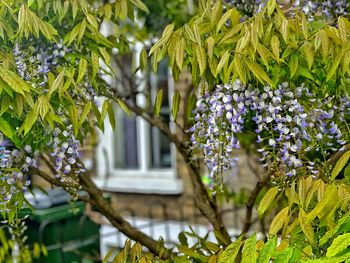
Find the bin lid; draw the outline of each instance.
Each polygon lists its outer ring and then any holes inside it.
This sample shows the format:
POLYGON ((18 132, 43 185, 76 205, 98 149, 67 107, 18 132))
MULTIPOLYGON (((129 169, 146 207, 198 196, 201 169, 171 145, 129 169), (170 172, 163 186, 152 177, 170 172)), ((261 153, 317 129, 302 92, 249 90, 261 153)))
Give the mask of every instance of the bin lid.
POLYGON ((31 217, 32 220, 41 223, 45 221, 54 222, 60 221, 60 220, 64 219, 68 219, 74 217, 80 216, 84 211, 85 207, 85 203, 81 201, 77 201, 69 204, 65 204, 48 208, 44 209, 37 209, 33 210, 31 217))

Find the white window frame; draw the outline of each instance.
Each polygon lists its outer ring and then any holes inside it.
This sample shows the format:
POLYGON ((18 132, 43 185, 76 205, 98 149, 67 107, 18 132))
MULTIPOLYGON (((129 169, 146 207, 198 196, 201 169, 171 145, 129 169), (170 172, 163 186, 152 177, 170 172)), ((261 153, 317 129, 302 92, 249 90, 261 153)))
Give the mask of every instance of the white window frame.
MULTIPOLYGON (((96 150, 97 177, 94 178, 95 183, 103 190, 118 192, 153 194, 166 194, 168 195, 181 194, 183 189, 182 181, 177 177, 176 148, 172 142, 170 146, 171 160, 171 168, 158 168, 160 169, 151 168, 151 143, 149 139, 151 135, 150 124, 141 117, 136 117, 137 136, 138 156, 139 168, 133 169, 126 168, 122 169, 114 167, 114 148, 115 133, 106 119, 105 124, 105 129, 104 133, 100 132, 99 136, 100 140, 96 150)), ((174 82, 169 69, 168 74, 169 100, 170 104, 174 88, 174 82)), ((137 94, 137 104, 142 107, 146 102, 146 98, 144 94, 137 94)), ((136 45, 137 50, 136 54, 140 52, 142 48, 141 43, 136 45)), ((170 125, 172 130, 174 130, 175 124, 171 121, 170 125)), ((134 57, 138 60, 138 54, 134 57)), ((137 65, 140 62, 136 61, 137 65)), ((116 124, 118 126, 118 119, 116 124)), ((119 108, 115 110, 121 110, 119 108)))

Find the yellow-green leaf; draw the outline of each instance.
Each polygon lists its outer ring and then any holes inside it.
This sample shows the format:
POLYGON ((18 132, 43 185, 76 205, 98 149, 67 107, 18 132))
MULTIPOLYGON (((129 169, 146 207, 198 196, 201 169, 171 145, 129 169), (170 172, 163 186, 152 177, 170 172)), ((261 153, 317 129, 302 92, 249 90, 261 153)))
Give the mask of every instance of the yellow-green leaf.
POLYGON ((145 69, 148 63, 147 52, 145 48, 145 47, 141 50, 139 59, 140 69, 143 70, 145 69))
POLYGON ((111 125, 113 130, 115 130, 115 117, 113 105, 109 100, 107 104, 108 105, 107 108, 109 122, 111 125))
POLYGON ((273 253, 274 252, 277 245, 277 241, 276 237, 272 237, 272 238, 267 241, 267 242, 261 250, 258 257, 257 262, 258 263, 266 263, 270 262, 271 257, 273 253))
POLYGON ((302 24, 302 31, 305 38, 306 39, 307 39, 309 34, 308 33, 308 23, 306 18, 304 14, 301 14, 302 24))
POLYGON ((128 114, 131 114, 131 111, 130 110, 122 100, 118 99, 116 99, 117 103, 118 103, 122 110, 128 114))
MULTIPOLYGON (((221 18, 218 23, 216 28, 216 32, 218 33, 223 25, 225 24, 228 19, 230 19, 233 11, 233 9, 231 9, 227 11, 221 18)), ((217 1, 220 2, 222 1, 217 1)))
POLYGON ((288 19, 283 19, 281 27, 281 31, 283 39, 284 39, 285 43, 287 43, 288 39, 288 28, 289 26, 288 19))
POLYGON ((298 56, 295 54, 293 54, 290 58, 289 63, 290 77, 291 78, 296 74, 298 67, 298 56))
POLYGON ((154 114, 157 116, 159 116, 161 109, 163 98, 163 89, 159 89, 156 96, 154 108, 154 114))
POLYGON ((271 15, 274 11, 276 7, 276 0, 269 0, 267 4, 267 15, 270 16, 271 16, 271 15))
POLYGON ((200 76, 201 74, 202 76, 205 71, 207 64, 206 52, 202 46, 197 45, 195 51, 196 51, 196 55, 200 71, 200 76))
POLYGON ((91 110, 91 103, 90 101, 86 103, 80 116, 79 117, 79 126, 81 126, 86 119, 91 110))
POLYGON ((255 233, 247 239, 244 243, 242 251, 242 257, 241 262, 248 263, 256 263, 256 233, 255 233))
POLYGON ((235 260, 241 246, 241 241, 242 237, 239 237, 238 239, 229 245, 221 255, 219 259, 219 263, 235 262, 235 260))
POLYGON ((342 170, 345 167, 349 160, 350 156, 350 151, 346 151, 348 152, 343 153, 341 157, 339 158, 334 167, 331 173, 331 178, 333 181, 342 170))
POLYGON ((209 60, 211 60, 213 56, 213 50, 215 45, 215 41, 213 37, 211 36, 206 40, 208 51, 208 56, 209 60))
POLYGON ((332 61, 331 66, 328 72, 327 76, 326 81, 329 81, 334 75, 335 74, 344 55, 344 51, 340 52, 339 52, 334 60, 332 61))
POLYGON ((272 81, 267 74, 263 69, 258 63, 249 61, 247 61, 249 60, 245 61, 249 68, 255 76, 261 83, 265 85, 266 83, 264 82, 266 82, 271 86, 273 86, 273 82, 272 81))
POLYGON ((306 213, 301 209, 300 208, 299 215, 298 219, 299 217, 300 226, 302 230, 305 235, 306 238, 311 245, 314 244, 315 240, 314 235, 314 231, 311 224, 307 221, 306 217, 306 213))
POLYGON ((78 134, 79 125, 78 116, 78 111, 76 106, 74 105, 70 105, 68 108, 70 119, 73 125, 73 131, 75 136, 79 135, 78 134))
POLYGON ((76 81, 77 83, 81 83, 80 82, 83 78, 86 73, 87 67, 87 61, 83 58, 79 61, 78 70, 78 75, 76 81))
POLYGON ((271 235, 275 235, 283 228, 285 224, 287 224, 288 217, 289 211, 289 207, 286 207, 283 209, 275 216, 270 225, 269 234, 271 235))
POLYGON ((172 100, 172 116, 174 120, 175 122, 176 120, 179 109, 179 105, 180 105, 181 98, 180 94, 178 90, 177 89, 174 93, 172 100))
POLYGON ((130 0, 130 2, 136 6, 138 8, 143 11, 147 13, 149 13, 149 10, 145 4, 140 0, 130 0))
POLYGON ((279 187, 277 186, 270 188, 266 193, 259 203, 258 208, 258 213, 260 217, 265 213, 265 212, 271 205, 276 198, 277 195, 279 191, 279 187))
POLYGON ((270 43, 273 55, 278 59, 280 54, 280 42, 277 36, 275 35, 273 35, 271 39, 271 42, 270 43))
POLYGON ((180 38, 177 43, 176 48, 175 60, 177 65, 179 68, 181 70, 183 66, 184 56, 186 46, 186 42, 184 38, 180 38))
POLYGON ((216 25, 219 21, 222 16, 222 2, 220 1, 216 1, 216 5, 215 3, 212 13, 210 17, 210 21, 212 25, 216 25))
POLYGON ((335 238, 330 246, 327 250, 326 256, 328 257, 332 257, 336 255, 344 250, 349 246, 350 246, 350 233, 348 233, 340 235, 336 238, 335 238))
POLYGON ((0 117, 0 130, 7 138, 12 139, 14 134, 14 131, 7 121, 0 117))
POLYGON ((221 58, 216 69, 215 76, 217 75, 228 62, 229 58, 229 53, 227 50, 221 58))

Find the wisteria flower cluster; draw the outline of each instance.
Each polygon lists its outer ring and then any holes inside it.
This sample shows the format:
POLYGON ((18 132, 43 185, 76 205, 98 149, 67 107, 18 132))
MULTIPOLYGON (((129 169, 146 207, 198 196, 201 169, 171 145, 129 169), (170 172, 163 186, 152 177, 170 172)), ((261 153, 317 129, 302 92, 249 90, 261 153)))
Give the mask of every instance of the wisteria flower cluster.
POLYGON ((312 1, 297 1, 293 4, 296 6, 300 6, 304 14, 309 17, 310 20, 313 20, 318 17, 319 18, 323 18, 327 20, 334 20, 340 16, 347 16, 349 11, 350 6, 348 1, 344 0, 330 1, 332 0, 319 1, 321 0, 315 1, 316 0, 312 1))
POLYGON ((245 16, 249 17, 253 16, 256 12, 258 12, 262 10, 266 2, 265 0, 225 0, 224 2, 230 6, 235 8, 239 11, 245 16))
POLYGON ((51 71, 56 67, 62 63, 64 57, 70 50, 61 43, 54 44, 49 45, 44 43, 40 44, 36 44, 29 41, 30 45, 28 46, 21 44, 17 43, 13 51, 13 55, 16 63, 17 71, 18 75, 22 78, 30 83, 36 87, 38 86, 47 88, 48 74, 51 71))
MULTIPOLYGON (((41 43, 36 43, 30 40, 28 44, 19 44, 18 42, 13 50, 13 54, 16 64, 17 74, 36 88, 46 92, 48 91, 48 77, 49 71, 58 75, 57 69, 70 62, 66 60, 65 56, 72 53, 72 50, 63 45, 62 41, 55 44, 41 43)), ((72 98, 73 99, 81 100, 82 97, 85 100, 94 101, 96 98, 96 91, 88 83, 87 79, 79 86, 79 90, 73 89, 67 90, 72 98)), ((78 59, 75 64, 79 63, 78 59)))
POLYGON ((222 171, 233 168, 236 160, 232 154, 233 149, 240 148, 239 133, 244 137, 243 132, 254 132, 256 136, 257 151, 261 154, 261 160, 264 165, 269 165, 281 175, 294 176, 307 174, 317 176, 322 169, 328 157, 344 145, 348 139, 350 130, 347 124, 350 112, 350 102, 348 98, 338 98, 331 96, 320 99, 305 86, 291 88, 286 82, 273 89, 267 86, 262 90, 257 90, 243 85, 238 79, 231 85, 217 86, 213 93, 207 93, 199 100, 195 114, 195 125, 189 130, 193 133, 191 137, 192 147, 197 156, 203 157, 212 177, 220 175, 222 171))
POLYGON ((86 171, 82 164, 77 161, 79 157, 79 140, 76 139, 73 133, 73 129, 71 125, 65 129, 61 129, 57 126, 52 133, 52 137, 47 145, 51 150, 50 155, 54 160, 55 168, 54 166, 56 172, 55 177, 58 179, 68 187, 71 193, 75 193, 80 186, 78 176, 80 173, 84 173, 86 171))
POLYGON ((27 145, 22 149, 16 149, 13 144, 0 133, 0 190, 0 213, 7 213, 17 206, 17 202, 24 199, 20 198, 27 189, 30 184, 30 179, 29 175, 32 168, 38 168, 38 160, 37 162, 38 152, 33 152, 33 151, 31 146, 27 145))

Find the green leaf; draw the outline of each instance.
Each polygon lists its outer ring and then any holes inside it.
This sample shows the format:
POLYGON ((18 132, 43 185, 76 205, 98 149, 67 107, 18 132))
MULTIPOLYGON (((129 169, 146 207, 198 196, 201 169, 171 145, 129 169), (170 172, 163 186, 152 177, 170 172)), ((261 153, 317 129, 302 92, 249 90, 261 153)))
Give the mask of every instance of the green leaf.
POLYGON ((274 235, 276 235, 284 226, 287 223, 289 211, 289 207, 286 207, 283 209, 275 216, 270 225, 269 234, 274 235))
POLYGON ((179 105, 180 105, 181 98, 180 94, 178 90, 177 89, 174 93, 172 100, 172 116, 174 120, 175 122, 176 120, 179 109, 179 105))
POLYGON ((274 86, 274 85, 272 81, 264 70, 258 63, 254 62, 252 62, 247 60, 245 61, 248 66, 257 79, 263 84, 265 85, 267 82, 270 86, 274 86))
POLYGON ((239 237, 238 239, 228 246, 225 250, 221 255, 219 259, 219 263, 235 262, 235 260, 241 246, 241 243, 242 237, 239 237))
POLYGON ((193 250, 189 248, 186 246, 181 245, 179 246, 178 247, 179 251, 188 256, 191 258, 196 259, 194 260, 199 260, 199 262, 203 262, 206 258, 205 256, 199 254, 193 250))
POLYGON ((119 16, 120 20, 123 20, 127 18, 128 10, 128 5, 127 0, 119 0, 120 6, 120 11, 119 16))
POLYGON ((91 103, 90 101, 86 103, 82 112, 79 118, 79 126, 81 126, 84 122, 88 116, 89 112, 90 114, 91 108, 91 103))
POLYGON ((108 263, 109 258, 110 258, 115 250, 115 248, 111 248, 104 257, 102 261, 102 263, 108 263))
POLYGON ((313 47, 311 43, 306 43, 303 45, 303 49, 305 56, 305 58, 307 62, 309 70, 311 69, 314 59, 314 52, 313 47))
POLYGON ((265 212, 271 205, 275 200, 277 195, 279 192, 279 187, 277 186, 270 188, 266 193, 259 203, 258 208, 258 213, 261 218, 265 212))
POLYGON ((143 70, 147 67, 148 62, 148 58, 146 49, 145 47, 141 50, 139 60, 140 69, 143 70))
POLYGON ((290 58, 289 63, 290 77, 291 78, 296 74, 298 67, 298 56, 295 54, 293 54, 290 58))
POLYGON ((87 67, 87 62, 83 57, 81 60, 80 58, 78 69, 78 75, 76 81, 77 83, 81 83, 80 82, 83 78, 86 73, 87 67))
POLYGON ((256 233, 255 233, 247 239, 244 243, 242 251, 242 262, 249 263, 256 263, 256 233))
POLYGON ((302 31, 305 39, 308 39, 308 23, 306 18, 304 14, 303 13, 299 13, 301 14, 302 23, 301 27, 302 25, 302 31))
MULTIPOLYGON (((231 9, 229 10, 222 16, 220 20, 217 24, 216 31, 216 33, 218 33, 223 25, 225 24, 228 19, 230 19, 230 18, 232 14, 234 9, 231 9)), ((218 2, 220 2, 219 0, 218 2)))
POLYGON ((7 83, 10 88, 17 93, 21 94, 21 95, 25 96, 24 91, 29 92, 31 88, 30 87, 26 81, 25 81, 21 78, 15 73, 9 70, 4 69, 0 67, 0 75, 3 81, 7 83))
POLYGON ((116 125, 115 120, 115 115, 113 105, 109 100, 108 102, 108 106, 107 108, 109 121, 113 130, 115 130, 116 125))
POLYGON ((327 250, 326 256, 328 257, 332 257, 336 255, 341 252, 349 246, 350 246, 350 233, 345 233, 347 234, 340 235, 336 238, 335 238, 330 246, 327 250))
POLYGON ((93 52, 92 52, 91 56, 92 62, 92 74, 93 78, 95 77, 98 71, 99 67, 99 58, 97 54, 93 52))
POLYGON ((270 260, 273 253, 274 252, 277 245, 277 241, 276 237, 272 237, 274 238, 269 239, 262 249, 261 250, 258 257, 257 262, 258 263, 268 263, 270 260))
POLYGON ((170 37, 174 30, 174 23, 167 25, 164 30, 161 38, 155 43, 150 50, 149 54, 151 55, 152 54, 169 40, 170 37))
POLYGON ((159 89, 156 96, 154 107, 154 112, 155 116, 159 116, 161 109, 163 97, 163 89, 159 89))
MULTIPOLYGON (((290 262, 290 260, 293 254, 294 250, 292 247, 289 247, 285 249, 281 251, 280 251, 276 254, 274 263, 286 263, 290 262)), ((291 263, 293 263, 292 261, 291 263)))
POLYGON ((230 55, 228 51, 227 50, 221 58, 216 69, 215 76, 217 76, 217 75, 228 62, 229 58, 230 55))
POLYGON ((319 245, 322 246, 326 243, 328 242, 328 240, 336 234, 344 223, 348 222, 350 218, 350 212, 348 212, 339 219, 335 227, 333 227, 325 233, 323 237, 319 240, 319 245))
POLYGON ((176 63, 180 70, 182 69, 183 65, 185 49, 186 49, 186 42, 184 38, 180 38, 177 43, 175 53, 176 51, 175 59, 176 63))
POLYGON ((203 75, 205 71, 207 64, 206 53, 203 47, 198 45, 197 44, 195 51, 196 51, 196 55, 200 71, 200 75, 203 75))
POLYGON ((111 19, 112 13, 112 5, 109 3, 108 3, 104 5, 103 8, 105 16, 106 19, 109 20, 111 19))
POLYGON ((49 254, 48 253, 46 246, 43 244, 41 244, 41 251, 44 257, 45 257, 49 254))
POLYGON ((10 97, 6 95, 4 96, 2 96, 1 101, 2 99, 1 103, 1 107, 0 116, 8 110, 11 103, 10 97))
POLYGON ((206 44, 207 42, 208 56, 209 60, 211 60, 213 56, 213 50, 215 45, 215 41, 213 37, 211 35, 208 39, 207 37, 206 44))
POLYGON ((301 209, 299 212, 299 217, 298 215, 300 226, 305 235, 306 238, 311 245, 313 245, 315 241, 314 233, 312 225, 307 221, 306 217, 306 213, 301 209))
POLYGON ((213 26, 215 26, 219 21, 222 16, 222 2, 220 1, 216 1, 216 3, 213 8, 212 13, 210 17, 210 21, 213 26))
POLYGON ((271 15, 274 11, 276 7, 276 0, 269 0, 267 4, 267 15, 270 16, 271 16, 271 15))
POLYGON ((15 133, 15 132, 8 122, 2 118, 0 116, 0 130, 5 136, 11 140, 13 137, 15 133))
POLYGON ((65 72, 63 70, 57 77, 54 81, 52 85, 49 90, 48 95, 50 98, 54 92, 62 87, 64 82, 64 76, 65 72))
POLYGON ((119 99, 116 99, 117 102, 123 111, 130 115, 131 113, 130 109, 129 109, 123 101, 119 99))
POLYGON ((77 136, 79 127, 78 115, 78 111, 76 106, 74 105, 70 105, 68 108, 70 119, 73 125, 73 131, 75 136, 77 136))
POLYGON ((146 5, 141 1, 139 0, 130 0, 130 2, 136 6, 136 7, 145 12, 148 14, 150 12, 146 5))
POLYGON ((280 51, 280 42, 277 36, 275 35, 273 35, 271 39, 271 42, 270 43, 273 55, 277 58, 275 59, 279 59, 280 51))
POLYGON ((329 68, 327 76, 326 81, 329 81, 334 75, 335 74, 344 55, 344 51, 340 52, 339 52, 334 60, 332 61, 330 69, 329 68))
POLYGON ((284 39, 285 43, 287 43, 288 39, 288 28, 289 24, 288 23, 288 19, 283 19, 281 27, 281 31, 283 39, 284 39))
POLYGON ((110 55, 106 50, 105 48, 101 48, 100 46, 99 50, 102 56, 104 61, 106 64, 107 65, 111 64, 110 63, 110 55))
POLYGON ((334 167, 331 173, 331 180, 334 180, 340 172, 341 172, 348 162, 350 157, 350 151, 346 151, 348 152, 343 153, 341 157, 339 158, 334 167))
POLYGON ((192 112, 195 106, 197 100, 195 92, 192 92, 187 100, 186 109, 186 120, 189 120, 192 114, 192 112))

